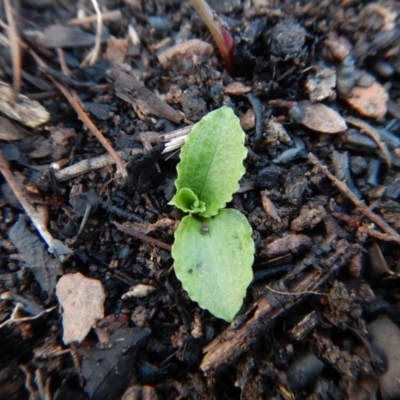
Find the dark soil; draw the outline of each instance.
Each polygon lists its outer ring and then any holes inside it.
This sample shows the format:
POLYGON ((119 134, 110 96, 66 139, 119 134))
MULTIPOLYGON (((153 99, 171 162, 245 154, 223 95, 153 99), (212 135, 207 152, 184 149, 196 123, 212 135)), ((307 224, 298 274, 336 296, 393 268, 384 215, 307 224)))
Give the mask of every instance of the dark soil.
MULTIPOLYGON (((22 51, 22 94, 41 103, 51 115, 49 121, 37 128, 24 127, 3 111, 0 115, 0 149, 30 203, 46 215, 46 226, 59 247, 51 255, 9 185, 0 177, 0 399, 400 399, 400 287, 399 283, 400 263, 400 22, 398 1, 249 1, 223 0, 210 3, 229 26, 235 41, 235 68, 231 77, 227 72, 217 50, 189 48, 164 62, 160 55, 167 47, 197 39, 214 46, 213 39, 189 2, 176 1, 98 0, 102 11, 121 11, 119 18, 104 20, 103 35, 98 61, 90 66, 80 66, 94 44, 96 21, 75 26, 79 31, 63 30, 81 9, 94 16, 92 1, 22 0, 14 18, 24 44, 22 51), (179 152, 162 153, 170 133, 194 123, 223 104, 233 108, 246 133, 246 172, 230 205, 246 215, 254 231, 255 246, 254 275, 242 308, 231 325, 215 317, 191 301, 174 274, 170 249, 181 214, 167 203, 173 195, 179 152), (66 345, 63 341, 63 319, 54 287, 61 276, 78 272, 101 283, 105 291, 104 316, 82 341, 66 345), (107 152, 59 90, 57 82, 76 92, 88 116, 126 163, 127 178, 107 155, 99 167, 92 164, 107 152), (348 187, 343 189, 332 183, 321 164, 348 187), (352 103, 356 92, 370 105, 362 107, 352 103), (337 112, 335 121, 320 107, 320 103, 337 112), (126 40, 130 26, 135 30, 139 41, 126 40), (87 160, 76 173, 67 168, 87 160), (40 66, 32 50, 48 65, 40 66), (364 89, 374 87, 381 92, 374 95, 364 89), (346 120, 348 129, 335 129, 346 120), (64 256, 65 244, 73 253, 64 256), (333 75, 331 87, 325 78, 333 75)), ((7 41, 6 14, 0 9, 0 81, 13 85, 12 45, 7 41)), ((77 322, 84 318, 80 308, 75 309, 77 322)))

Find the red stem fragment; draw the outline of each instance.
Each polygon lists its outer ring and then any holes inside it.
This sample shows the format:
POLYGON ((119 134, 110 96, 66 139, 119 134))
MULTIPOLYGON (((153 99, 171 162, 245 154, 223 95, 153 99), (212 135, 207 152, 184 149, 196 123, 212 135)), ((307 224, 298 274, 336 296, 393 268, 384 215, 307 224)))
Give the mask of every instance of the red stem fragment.
POLYGON ((205 0, 192 0, 193 5, 200 15, 212 35, 224 62, 227 72, 231 75, 233 75, 234 69, 234 40, 230 32, 228 27, 210 7, 205 0))

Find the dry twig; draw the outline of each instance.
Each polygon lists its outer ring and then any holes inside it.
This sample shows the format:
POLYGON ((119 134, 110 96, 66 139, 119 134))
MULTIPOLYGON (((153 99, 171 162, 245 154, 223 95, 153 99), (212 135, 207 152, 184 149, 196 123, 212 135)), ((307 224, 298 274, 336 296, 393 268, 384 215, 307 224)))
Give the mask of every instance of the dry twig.
MULTIPOLYGON (((97 13, 96 15, 92 15, 80 18, 78 18, 72 19, 68 21, 68 25, 84 25, 90 23, 97 22, 95 21, 99 19, 97 13)), ((102 13, 102 21, 111 20, 119 20, 122 16, 122 15, 120 10, 115 10, 113 11, 109 11, 102 13)))
MULTIPOLYGON (((38 93, 28 94, 27 97, 32 100, 41 101, 51 98, 53 98, 61 95, 61 92, 58 90, 50 90, 52 91, 47 91, 38 93)), ((103 84, 95 85, 89 88, 78 88, 77 87, 76 92, 89 92, 93 93, 107 91, 112 87, 112 83, 105 83, 107 84, 103 84)))
POLYGON ((163 154, 179 149, 182 147, 185 142, 186 136, 190 133, 193 126, 194 125, 190 125, 186 127, 185 127, 164 135, 162 137, 162 141, 167 144, 165 144, 165 147, 162 153, 163 154))
POLYGON ((56 49, 59 60, 60 66, 63 74, 67 77, 71 77, 71 75, 65 59, 65 55, 63 50, 62 48, 58 48, 56 49))
MULTIPOLYGON (((82 121, 96 137, 111 156, 114 160, 120 170, 122 176, 127 178, 128 174, 126 168, 124 164, 121 159, 117 153, 112 147, 108 140, 104 136, 97 128, 83 109, 79 99, 75 91, 69 90, 60 83, 52 76, 47 76, 54 84, 58 89, 66 98, 75 110, 82 121)), ((46 70, 47 66, 45 62, 31 49, 24 43, 20 40, 19 42, 21 46, 29 51, 29 52, 38 64, 41 69, 46 70)))
POLYGON ((114 221, 113 222, 113 223, 116 227, 120 231, 144 241, 151 243, 156 246, 164 249, 168 251, 171 251, 171 246, 163 242, 148 236, 129 227, 118 223, 114 221))
MULTIPOLYGON (((82 161, 60 170, 54 172, 55 176, 58 181, 64 181, 69 180, 94 170, 116 164, 115 158, 108 154, 105 154, 100 156, 82 161)), ((136 155, 142 154, 144 152, 140 149, 124 149, 117 152, 118 156, 123 160, 127 161, 131 156, 136 155)))
MULTIPOLYGON (((52 76, 48 75, 48 77, 54 84, 62 93, 66 98, 70 104, 75 110, 81 120, 97 138, 103 146, 109 153, 114 159, 123 177, 127 177, 128 175, 126 168, 119 155, 113 148, 110 143, 98 129, 83 109, 79 98, 74 90, 69 90, 59 82, 52 76)), ((30 53, 41 68, 45 71, 47 67, 46 63, 31 49, 29 51, 30 53)))
POLYGON ((39 318, 45 314, 50 312, 54 310, 57 306, 54 306, 48 309, 46 309, 42 311, 38 314, 33 316, 18 318, 16 317, 17 313, 17 312, 21 307, 19 303, 18 302, 10 318, 0 324, 0 329, 7 325, 14 323, 26 322, 34 320, 39 318))
POLYGON ((8 32, 12 57, 13 75, 13 87, 14 91, 15 99, 16 100, 21 87, 21 54, 20 39, 18 29, 15 20, 13 7, 12 9, 10 0, 4 0, 5 9, 8 23, 9 27, 8 32))
POLYGON ((45 242, 47 243, 49 252, 50 252, 58 256, 71 254, 73 252, 59 240, 53 238, 44 223, 40 215, 29 201, 28 197, 22 188, 15 179, 9 167, 8 163, 3 156, 2 152, 0 150, 0 171, 3 175, 5 179, 34 225, 45 242))
POLYGON ((308 157, 309 162, 318 167, 320 171, 324 173, 333 183, 341 193, 345 196, 356 206, 358 210, 378 226, 386 235, 380 235, 381 240, 393 241, 400 244, 400 235, 392 228, 379 216, 373 212, 370 208, 366 206, 363 200, 359 200, 355 194, 351 191, 345 183, 339 180, 329 171, 327 167, 322 164, 314 154, 310 153, 308 157))
POLYGON ((367 123, 357 118, 349 116, 345 119, 348 123, 358 128, 376 142, 376 143, 383 154, 388 168, 390 168, 391 164, 391 157, 389 152, 385 143, 383 143, 377 130, 367 123))

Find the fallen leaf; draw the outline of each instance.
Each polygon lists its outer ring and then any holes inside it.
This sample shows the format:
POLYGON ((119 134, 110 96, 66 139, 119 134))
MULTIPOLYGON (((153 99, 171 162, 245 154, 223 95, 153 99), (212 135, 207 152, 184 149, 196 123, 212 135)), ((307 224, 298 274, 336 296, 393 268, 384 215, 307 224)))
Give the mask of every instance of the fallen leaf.
POLYGON ((86 337, 90 330, 95 324, 97 319, 103 318, 104 314, 104 309, 103 304, 105 300, 105 291, 100 281, 93 279, 87 278, 80 273, 68 274, 61 277, 56 286, 56 294, 63 309, 62 321, 63 325, 63 340, 66 345, 75 341, 81 342, 86 337))
POLYGON ((387 92, 384 87, 377 82, 374 82, 371 86, 365 87, 355 86, 352 91, 350 97, 345 98, 346 102, 352 107, 361 115, 379 120, 383 118, 386 113, 387 109, 387 103, 389 99, 387 92))

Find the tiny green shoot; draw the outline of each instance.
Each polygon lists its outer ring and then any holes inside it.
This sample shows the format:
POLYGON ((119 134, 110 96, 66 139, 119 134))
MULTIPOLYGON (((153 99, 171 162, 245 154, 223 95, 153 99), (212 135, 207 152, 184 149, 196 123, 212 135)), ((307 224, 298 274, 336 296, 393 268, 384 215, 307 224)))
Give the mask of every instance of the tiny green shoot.
POLYGON ((238 181, 245 172, 243 161, 247 154, 244 144, 245 135, 236 116, 229 107, 225 106, 208 114, 192 128, 181 151, 180 162, 177 167, 178 177, 175 182, 177 193, 169 203, 189 214, 184 217, 175 233, 175 241, 172 247, 175 273, 192 300, 197 301, 200 307, 209 310, 212 314, 229 322, 233 319, 243 303, 247 288, 253 278, 252 267, 254 255, 254 243, 252 239, 252 229, 245 216, 236 210, 224 208, 232 198, 233 194, 239 187, 238 181))
POLYGON ((192 0, 193 5, 200 15, 212 35, 224 62, 227 71, 231 76, 234 72, 234 40, 230 32, 228 27, 206 2, 205 0, 192 0))

